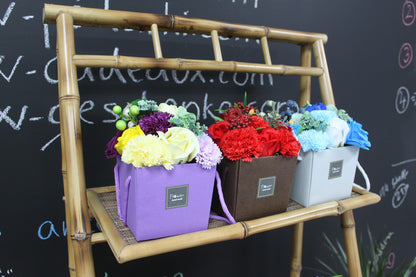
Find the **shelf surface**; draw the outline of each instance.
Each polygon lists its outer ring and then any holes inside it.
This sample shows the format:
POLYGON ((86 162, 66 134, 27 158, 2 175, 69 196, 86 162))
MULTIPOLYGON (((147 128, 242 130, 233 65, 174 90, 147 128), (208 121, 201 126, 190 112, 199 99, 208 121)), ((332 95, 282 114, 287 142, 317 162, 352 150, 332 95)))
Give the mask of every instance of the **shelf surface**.
POLYGON ((254 234, 283 227, 310 220, 327 216, 334 216, 339 215, 348 210, 370 205, 378 202, 381 198, 376 194, 355 188, 350 198, 343 200, 330 202, 306 208, 291 199, 286 212, 270 216, 242 222, 238 222, 232 225, 228 225, 221 221, 211 219, 207 230, 175 236, 152 240, 137 242, 134 236, 130 230, 118 217, 116 195, 113 187, 103 187, 101 188, 93 188, 88 190, 88 200, 91 211, 102 229, 102 233, 93 234, 92 239, 93 244, 107 241, 115 256, 118 262, 121 263, 140 258, 208 244, 223 241, 235 239, 242 239, 254 234))

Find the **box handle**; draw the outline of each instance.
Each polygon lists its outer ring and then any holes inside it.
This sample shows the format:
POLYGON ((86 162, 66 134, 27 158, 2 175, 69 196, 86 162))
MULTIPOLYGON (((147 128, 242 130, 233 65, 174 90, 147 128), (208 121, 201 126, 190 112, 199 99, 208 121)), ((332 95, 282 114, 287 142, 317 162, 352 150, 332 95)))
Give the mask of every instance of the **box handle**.
POLYGON ((210 217, 210 218, 227 222, 229 224, 235 224, 236 222, 232 215, 231 215, 225 202, 222 190, 221 180, 219 174, 217 170, 215 173, 215 175, 217 190, 218 194, 221 205, 223 211, 227 218, 216 215, 211 214, 210 217))
POLYGON ((357 163, 357 167, 361 173, 364 179, 366 184, 366 188, 364 188, 359 185, 354 183, 353 185, 356 187, 357 187, 364 190, 370 191, 371 186, 370 181, 367 174, 366 173, 364 169, 359 162, 358 160, 357 163))
MULTIPOLYGON (((119 204, 117 205, 118 209, 118 215, 120 220, 125 224, 127 224, 127 217, 128 197, 128 193, 125 193, 124 196, 125 198, 123 202, 121 199, 121 194, 120 181, 118 171, 119 163, 116 163, 116 164, 114 168, 115 184, 116 188, 116 193, 117 203, 126 203, 121 208, 119 204)), ((123 191, 129 191, 130 184, 131 180, 131 175, 130 177, 129 175, 124 184, 125 190, 123 191)))

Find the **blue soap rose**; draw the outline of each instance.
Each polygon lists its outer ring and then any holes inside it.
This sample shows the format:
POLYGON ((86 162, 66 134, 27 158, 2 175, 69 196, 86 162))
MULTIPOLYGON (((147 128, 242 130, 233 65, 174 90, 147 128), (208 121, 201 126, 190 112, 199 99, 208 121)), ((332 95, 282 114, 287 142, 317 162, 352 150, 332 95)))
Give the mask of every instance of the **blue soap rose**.
POLYGON ((368 151, 370 146, 371 148, 371 144, 368 139, 368 132, 362 129, 362 125, 359 123, 353 120, 352 120, 348 122, 349 128, 350 126, 350 131, 347 136, 345 144, 357 146, 368 151))
POLYGON ((306 107, 306 111, 310 111, 309 112, 316 110, 325 110, 328 108, 322 103, 323 102, 312 105, 306 107))

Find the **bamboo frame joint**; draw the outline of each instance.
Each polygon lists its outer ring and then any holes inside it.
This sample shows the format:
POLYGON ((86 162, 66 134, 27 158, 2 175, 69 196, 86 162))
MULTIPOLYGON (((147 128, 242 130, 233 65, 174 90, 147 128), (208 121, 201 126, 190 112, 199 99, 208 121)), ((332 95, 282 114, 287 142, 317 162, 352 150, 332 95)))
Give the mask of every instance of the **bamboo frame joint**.
POLYGON ((264 27, 265 37, 268 38, 269 38, 270 31, 269 27, 265 26, 262 27, 264 27))
POLYGON ((294 272, 298 274, 299 274, 301 273, 303 268, 302 269, 302 265, 298 265, 300 264, 296 265, 291 265, 291 269, 293 273, 294 272))
POLYGON ((244 232, 242 240, 243 239, 244 239, 248 237, 249 235, 249 228, 245 222, 243 221, 240 222, 243 228, 243 232, 244 232))
POLYGON ((340 215, 344 213, 346 210, 341 201, 337 201, 338 205, 337 210, 338 210, 338 214, 340 215))
POLYGON ((170 22, 170 27, 173 31, 175 28, 175 24, 177 20, 176 19, 175 15, 168 15, 170 19, 169 18, 170 22))
POLYGON ((77 233, 73 235, 71 235, 71 238, 72 240, 83 241, 91 238, 92 234, 93 233, 87 233, 83 232, 81 233, 77 233))
MULTIPOLYGON (((75 94, 67 94, 59 96, 59 102, 67 100, 78 100, 78 101, 80 100, 80 96, 75 94)), ((64 173, 64 171, 61 172, 64 173)))
POLYGON ((355 223, 341 223, 341 227, 344 229, 355 228, 356 224, 355 226, 355 223))
POLYGON ((115 58, 115 65, 117 69, 120 65, 121 56, 119 55, 115 56, 116 60, 115 58))

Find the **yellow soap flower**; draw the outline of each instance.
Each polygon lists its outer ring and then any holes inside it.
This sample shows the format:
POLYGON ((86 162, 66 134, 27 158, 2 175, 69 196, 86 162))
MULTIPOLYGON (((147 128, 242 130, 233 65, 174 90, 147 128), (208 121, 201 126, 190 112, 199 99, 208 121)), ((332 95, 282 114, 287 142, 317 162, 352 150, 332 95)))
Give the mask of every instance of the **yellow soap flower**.
POLYGON ((164 141, 170 150, 172 154, 172 159, 174 164, 181 164, 192 161, 198 153, 200 149, 198 140, 196 136, 193 132, 186 128, 180 127, 170 127, 166 133, 158 132, 159 137, 164 141))
POLYGON ((118 143, 114 146, 118 153, 121 155, 123 154, 123 150, 127 144, 131 139, 135 137, 144 135, 144 133, 140 127, 141 126, 137 125, 127 129, 123 132, 121 136, 117 139, 118 143))
POLYGON ((128 164, 132 164, 136 167, 143 167, 158 166, 162 165, 169 170, 173 169, 173 162, 171 157, 171 153, 165 143, 159 137, 152 135, 146 135, 142 136, 137 136, 131 139, 124 148, 121 158, 122 161, 128 164))

